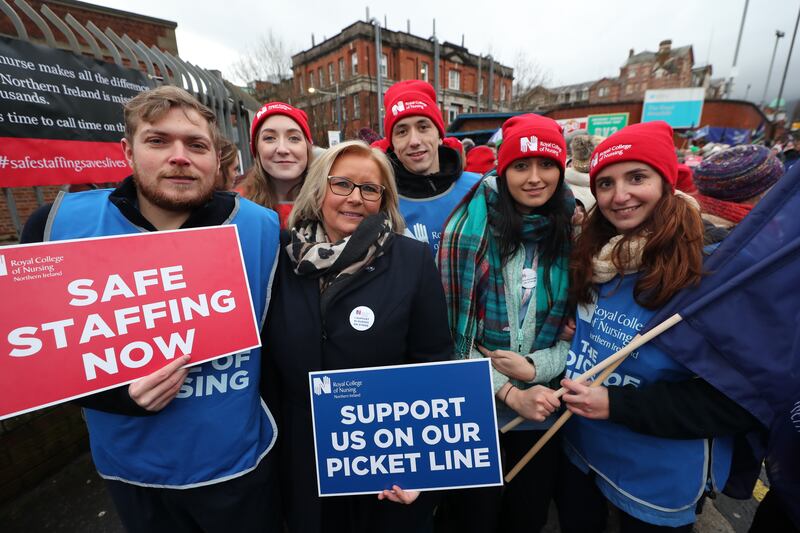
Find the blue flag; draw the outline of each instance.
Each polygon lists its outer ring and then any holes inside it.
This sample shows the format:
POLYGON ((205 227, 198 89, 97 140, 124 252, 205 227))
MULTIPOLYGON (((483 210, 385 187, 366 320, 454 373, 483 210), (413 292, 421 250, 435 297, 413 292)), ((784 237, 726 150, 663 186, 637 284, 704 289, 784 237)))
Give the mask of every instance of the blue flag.
POLYGON ((800 167, 781 178, 766 196, 707 259, 704 266, 709 273, 698 287, 682 291, 652 319, 645 329, 651 328, 675 313, 680 313, 684 320, 652 341, 671 356, 749 411, 769 429, 765 450, 755 450, 758 458, 766 455, 770 483, 796 523, 800 525, 800 167))

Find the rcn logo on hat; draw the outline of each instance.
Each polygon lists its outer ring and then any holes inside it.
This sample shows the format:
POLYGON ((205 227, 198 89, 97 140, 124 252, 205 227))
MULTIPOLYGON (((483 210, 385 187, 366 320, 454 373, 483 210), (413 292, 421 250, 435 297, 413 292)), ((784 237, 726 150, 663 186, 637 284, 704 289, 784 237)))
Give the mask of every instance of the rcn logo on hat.
POLYGON ((312 381, 314 394, 318 396, 322 394, 331 394, 331 380, 327 375, 322 377, 314 377, 312 381))
POLYGON ((531 152, 538 152, 538 138, 535 136, 528 137, 520 137, 520 150, 522 153, 531 152))
POLYGON ((5 257, 4 255, 0 255, 0 276, 4 276, 8 275, 8 274, 5 257))
POLYGON ((597 165, 598 161, 599 154, 597 154, 591 159, 590 166, 592 168, 593 168, 597 165))
POLYGON ((402 101, 398 102, 392 106, 391 110, 393 115, 396 116, 400 113, 404 111, 405 111, 405 103, 402 101))

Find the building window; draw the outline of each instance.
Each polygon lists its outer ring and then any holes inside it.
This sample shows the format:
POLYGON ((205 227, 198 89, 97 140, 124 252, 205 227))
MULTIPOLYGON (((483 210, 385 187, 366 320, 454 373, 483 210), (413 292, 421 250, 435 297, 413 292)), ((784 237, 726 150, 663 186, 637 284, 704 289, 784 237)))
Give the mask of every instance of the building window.
POLYGON ((329 85, 333 85, 336 82, 334 74, 334 67, 333 63, 329 63, 328 66, 328 71, 329 85))
POLYGON ((299 92, 301 95, 305 93, 304 84, 304 79, 302 75, 300 76, 298 76, 298 80, 299 92))
POLYGON ((633 86, 634 85, 630 84, 626 86, 626 95, 631 95, 633 92, 633 86))
POLYGON ((423 81, 429 81, 429 67, 428 63, 424 62, 421 63, 420 74, 420 79, 423 81))
POLYGON ((459 114, 459 110, 457 106, 452 106, 448 108, 448 123, 453 123, 458 115, 459 114))
POLYGON ((505 101, 506 97, 506 91, 507 89, 505 84, 501 84, 500 87, 500 102, 505 101))
POLYGON ((359 95, 354 95, 353 98, 353 118, 355 119, 359 119, 360 117, 360 102, 359 95))
POLYGON ((344 80, 345 78, 345 62, 344 58, 339 58, 338 61, 338 68, 339 80, 340 82, 344 80))
POLYGON ((381 54, 381 75, 384 77, 388 77, 388 59, 386 54, 381 54))
POLYGON ((321 89, 324 85, 323 71, 322 67, 319 67, 318 70, 318 76, 319 86, 321 89))
POLYGON ((631 67, 628 71, 628 75, 627 76, 628 78, 632 78, 635 77, 636 73, 635 67, 631 67))
POLYGON ((588 100, 589 98, 589 88, 585 89, 581 92, 581 100, 588 100))
POLYGON ((341 103, 342 117, 342 122, 343 130, 347 120, 347 105, 346 98, 342 97, 341 103))
POLYGON ((314 80, 313 71, 309 71, 311 72, 308 72, 308 87, 310 88, 315 86, 314 84, 314 80))
POLYGON ((337 109, 335 99, 330 103, 331 115, 331 124, 337 124, 337 109))
POLYGON ((351 75, 356 76, 358 73, 358 57, 357 53, 353 53, 352 55, 351 53, 351 75))
POLYGON ((598 89, 598 97, 604 97, 608 96, 609 92, 609 88, 607 87, 602 87, 598 89))
POLYGON ((460 90, 460 72, 456 70, 449 70, 448 83, 448 88, 455 90, 460 90))
POLYGON ((482 76, 479 81, 479 89, 478 93, 479 95, 483 95, 484 91, 484 79, 482 76))

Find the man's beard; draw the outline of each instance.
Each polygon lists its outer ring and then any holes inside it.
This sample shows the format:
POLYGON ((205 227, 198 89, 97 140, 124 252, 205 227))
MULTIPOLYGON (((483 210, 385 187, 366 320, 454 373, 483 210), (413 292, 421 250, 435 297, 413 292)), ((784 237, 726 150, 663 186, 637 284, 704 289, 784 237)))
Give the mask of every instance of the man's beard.
MULTIPOLYGON (((196 191, 195 195, 177 197, 173 194, 167 194, 158 188, 158 182, 146 184, 139 180, 137 176, 138 172, 134 165, 133 180, 140 194, 152 204, 162 209, 173 212, 183 212, 192 211, 206 204, 212 199, 214 191, 214 182, 212 181, 203 189, 196 191)), ((167 176, 165 175, 159 175, 159 180, 167 176)))

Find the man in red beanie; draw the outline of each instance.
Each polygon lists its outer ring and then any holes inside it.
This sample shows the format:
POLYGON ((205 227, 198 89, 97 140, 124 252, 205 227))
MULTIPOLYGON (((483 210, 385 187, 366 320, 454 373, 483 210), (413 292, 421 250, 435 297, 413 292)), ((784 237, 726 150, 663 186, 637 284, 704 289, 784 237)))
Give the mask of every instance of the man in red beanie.
POLYGON ((397 83, 389 88, 384 97, 385 114, 384 129, 389 145, 387 153, 393 165, 400 197, 400 208, 412 237, 429 243, 435 255, 438 250, 439 241, 447 217, 457 204, 480 178, 478 174, 463 171, 460 152, 443 144, 444 126, 440 110, 436 104, 434 88, 428 83, 417 79, 397 83))

